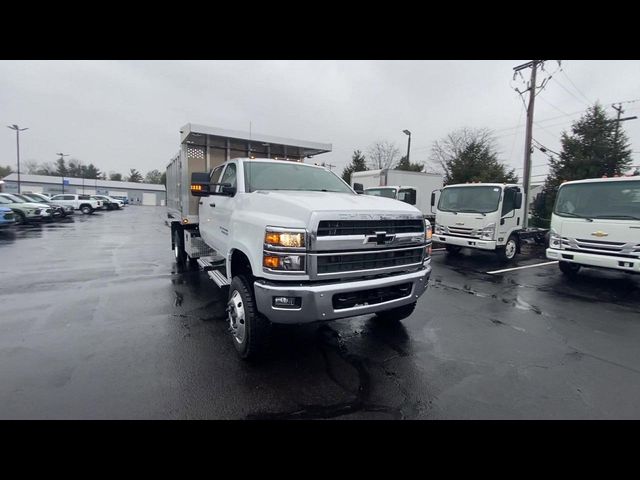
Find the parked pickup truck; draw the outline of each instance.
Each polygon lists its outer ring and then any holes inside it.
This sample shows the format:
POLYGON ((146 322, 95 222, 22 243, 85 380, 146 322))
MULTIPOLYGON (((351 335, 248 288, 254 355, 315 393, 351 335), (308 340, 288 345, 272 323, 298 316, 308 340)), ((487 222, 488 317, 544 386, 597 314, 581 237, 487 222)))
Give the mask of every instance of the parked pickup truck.
POLYGON ((79 210, 84 214, 92 214, 94 211, 102 208, 102 201, 94 199, 92 199, 90 195, 74 194, 60 194, 52 197, 51 201, 57 204, 73 206, 74 210, 79 210))
POLYGON ((365 314, 375 314, 382 321, 398 322, 412 313, 420 296, 425 292, 431 271, 431 227, 419 210, 410 205, 388 198, 359 195, 335 174, 324 168, 292 161, 240 158, 227 160, 209 172, 190 172, 189 162, 181 155, 174 158, 167 168, 168 201, 172 248, 179 266, 203 268, 219 287, 228 287, 228 320, 235 347, 242 358, 251 358, 263 352, 267 347, 271 323, 294 324, 331 320, 365 314), (195 208, 190 207, 189 191, 195 201, 195 208))

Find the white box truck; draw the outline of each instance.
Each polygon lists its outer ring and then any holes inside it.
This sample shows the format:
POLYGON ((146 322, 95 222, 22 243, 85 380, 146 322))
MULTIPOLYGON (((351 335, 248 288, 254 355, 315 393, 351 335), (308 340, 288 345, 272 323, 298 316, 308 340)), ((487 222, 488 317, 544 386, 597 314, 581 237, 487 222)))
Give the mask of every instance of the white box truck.
POLYGON ((546 251, 547 258, 559 261, 559 268, 566 275, 573 278, 582 267, 598 267, 632 273, 640 273, 640 176, 632 177, 602 178, 565 182, 559 188, 551 220, 549 247, 546 251))
POLYGON ((357 192, 361 192, 367 195, 380 196, 399 200, 414 206, 420 210, 425 218, 433 220, 436 214, 431 209, 430 198, 433 191, 441 189, 443 185, 443 175, 421 172, 414 172, 391 169, 354 172, 351 177, 352 186, 357 192))

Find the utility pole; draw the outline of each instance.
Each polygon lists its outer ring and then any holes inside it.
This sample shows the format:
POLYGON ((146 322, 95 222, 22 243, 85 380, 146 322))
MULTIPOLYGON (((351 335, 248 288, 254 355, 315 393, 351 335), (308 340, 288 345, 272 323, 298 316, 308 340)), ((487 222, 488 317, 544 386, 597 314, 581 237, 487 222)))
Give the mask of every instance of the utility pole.
POLYGON ((19 128, 19 126, 15 124, 11 126, 6 127, 16 131, 17 158, 17 165, 18 187, 18 192, 20 195, 21 191, 20 168, 20 164, 19 141, 19 133, 28 129, 29 128, 19 128))
MULTIPOLYGON (((525 201, 523 215, 523 227, 527 229, 528 225, 529 203, 530 203, 529 194, 530 189, 531 167, 532 139, 532 133, 534 109, 534 104, 536 89, 536 79, 537 67, 541 60, 533 60, 533 61, 514 67, 515 73, 527 68, 531 68, 531 74, 528 91, 529 91, 529 102, 527 108, 527 119, 525 145, 523 183, 524 197, 525 201)), ((521 93, 518 89, 518 93, 521 93)))
POLYGON ((410 155, 410 149, 411 137, 411 133, 410 131, 405 129, 403 132, 404 133, 408 136, 407 155, 406 156, 408 166, 410 163, 409 157, 410 155))
MULTIPOLYGON (((64 161, 64 156, 69 156, 69 154, 65 154, 59 152, 55 154, 60 156, 60 160, 64 161)), ((64 190, 64 173, 63 171, 62 180, 62 191, 63 195, 65 193, 64 190)), ((61 164, 62 166, 62 163, 61 164)))

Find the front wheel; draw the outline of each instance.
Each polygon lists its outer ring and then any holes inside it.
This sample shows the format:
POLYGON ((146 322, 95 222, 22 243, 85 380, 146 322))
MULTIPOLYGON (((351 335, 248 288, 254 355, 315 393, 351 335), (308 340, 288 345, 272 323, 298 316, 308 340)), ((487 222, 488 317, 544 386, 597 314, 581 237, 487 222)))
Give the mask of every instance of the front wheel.
POLYGON ((268 347, 272 329, 272 324, 266 317, 259 313, 256 307, 251 277, 243 275, 234 276, 230 287, 227 308, 229 327, 235 348, 242 359, 250 360, 263 356, 268 347))
POLYGON ((25 214, 21 212, 17 211, 15 211, 16 222, 15 220, 16 225, 23 225, 27 223, 27 220, 25 214))
POLYGON ((504 247, 498 249, 497 254, 500 259, 505 262, 510 261, 514 259, 516 255, 518 247, 518 243, 516 237, 512 235, 508 238, 507 242, 504 247))
POLYGON ((581 265, 575 263, 560 261, 559 263, 559 267, 562 273, 567 276, 571 278, 575 277, 579 271, 581 267, 581 265))
POLYGON ((81 212, 86 215, 86 214, 90 214, 94 211, 93 210, 91 207, 87 205, 83 205, 81 208, 81 212))
POLYGON ((400 321, 410 316, 413 312, 416 306, 417 302, 413 302, 413 303, 392 309, 376 313, 376 319, 386 323, 395 323, 400 321))

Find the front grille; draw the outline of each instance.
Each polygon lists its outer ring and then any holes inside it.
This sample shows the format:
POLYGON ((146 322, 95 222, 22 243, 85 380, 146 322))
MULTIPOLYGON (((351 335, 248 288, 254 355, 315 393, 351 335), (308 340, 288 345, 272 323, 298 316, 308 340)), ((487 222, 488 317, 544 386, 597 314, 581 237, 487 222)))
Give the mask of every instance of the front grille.
POLYGON ((377 231, 383 231, 388 234, 411 233, 423 233, 425 228, 424 220, 417 219, 415 220, 342 220, 332 221, 324 220, 319 222, 317 236, 335 236, 358 235, 373 235, 377 231))
POLYGON ((418 264, 422 261, 425 248, 423 246, 414 248, 399 250, 389 250, 350 254, 343 254, 317 255, 317 271, 318 275, 334 273, 352 272, 359 271, 380 269, 399 266, 418 264))
POLYGON ((471 228, 457 227, 453 227, 449 226, 448 229, 450 235, 463 237, 470 238, 480 238, 474 235, 473 236, 474 230, 471 228))
POLYGON ((578 239, 562 237, 561 242, 563 250, 575 252, 580 252, 592 254, 607 255, 628 258, 638 258, 640 255, 640 245, 628 244, 621 242, 617 242, 586 239, 578 239))
POLYGON ((359 291, 335 294, 332 299, 333 307, 336 310, 348 308, 363 305, 372 305, 407 297, 411 295, 412 287, 411 282, 398 285, 359 291))

